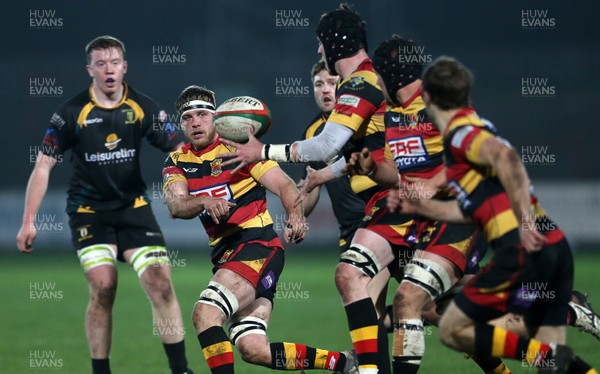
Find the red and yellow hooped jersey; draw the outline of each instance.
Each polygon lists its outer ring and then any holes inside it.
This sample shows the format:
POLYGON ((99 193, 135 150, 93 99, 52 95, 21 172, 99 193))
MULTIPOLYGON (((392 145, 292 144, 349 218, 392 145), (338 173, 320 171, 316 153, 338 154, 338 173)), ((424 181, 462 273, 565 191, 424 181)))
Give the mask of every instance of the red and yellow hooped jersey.
POLYGON ((223 145, 218 139, 206 149, 196 152, 189 143, 177 151, 172 152, 166 160, 163 170, 163 188, 176 181, 187 183, 189 195, 219 197, 237 204, 231 208, 229 217, 225 220, 216 225, 206 213, 201 213, 199 217, 209 237, 211 246, 215 246, 223 238, 244 229, 253 228, 260 228, 272 225, 273 221, 267 209, 265 188, 257 182, 263 175, 271 169, 279 166, 273 161, 264 161, 246 166, 232 175, 231 171, 235 166, 222 167, 222 158, 216 158, 217 154, 235 151, 233 147, 223 145))
POLYGON ((425 104, 421 96, 421 90, 418 90, 415 95, 401 106, 390 108, 385 114, 385 133, 386 141, 385 158, 394 161, 398 170, 402 176, 418 177, 427 179, 432 177, 443 169, 443 140, 439 131, 429 118, 425 110, 425 104))
MULTIPOLYGON (((455 116, 449 122, 444 142, 445 161, 447 169, 448 188, 456 198, 463 212, 482 228, 492 248, 521 245, 518 231, 520 223, 512 209, 509 198, 492 167, 483 165, 479 157, 480 148, 484 141, 497 136, 476 113, 472 108, 466 108, 457 112, 455 116)), ((547 213, 538 205, 536 196, 532 195, 532 207, 537 223, 545 225, 542 229, 538 228, 548 239, 547 245, 560 241, 564 236, 561 230, 554 224, 548 225, 547 213)))
MULTIPOLYGON (((365 147, 371 151, 375 160, 381 162, 383 158, 385 143, 385 128, 383 118, 385 110, 385 101, 380 87, 376 83, 377 79, 370 59, 365 59, 354 72, 340 83, 336 92, 336 104, 327 122, 337 123, 351 129, 355 133, 342 149, 344 155, 348 160, 351 153, 360 151, 365 147)), ((356 175, 351 177, 351 185, 354 193, 360 193, 376 186, 376 182, 365 176, 356 175)))

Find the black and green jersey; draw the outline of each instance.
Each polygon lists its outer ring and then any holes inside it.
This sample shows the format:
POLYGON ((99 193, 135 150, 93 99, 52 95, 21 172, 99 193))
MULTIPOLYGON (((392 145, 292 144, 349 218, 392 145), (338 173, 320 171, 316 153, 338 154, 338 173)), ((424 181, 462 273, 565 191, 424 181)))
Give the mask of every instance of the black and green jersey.
POLYGON ((72 151, 71 160, 74 169, 68 192, 67 213, 114 210, 133 205, 145 205, 148 201, 145 195, 146 185, 142 179, 139 160, 142 138, 146 138, 152 145, 164 151, 172 151, 179 141, 175 126, 167 121, 167 116, 153 100, 124 83, 124 92, 122 100, 114 108, 105 108, 96 103, 91 94, 91 87, 68 100, 54 113, 43 140, 42 152, 49 156, 56 158, 68 149, 72 151))

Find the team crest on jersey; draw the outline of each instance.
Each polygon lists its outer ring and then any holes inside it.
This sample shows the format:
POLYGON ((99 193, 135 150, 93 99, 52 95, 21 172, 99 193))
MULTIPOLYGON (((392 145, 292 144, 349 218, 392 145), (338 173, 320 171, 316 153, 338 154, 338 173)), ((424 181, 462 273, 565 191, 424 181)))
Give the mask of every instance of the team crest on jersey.
POLYGON ((223 256, 219 259, 218 263, 221 264, 222 264, 228 261, 230 257, 233 252, 233 250, 232 249, 224 252, 223 256))
POLYGON ((221 158, 213 160, 210 164, 211 170, 211 176, 215 177, 221 174, 222 173, 221 162, 222 164, 222 160, 221 158))
POLYGON ((370 221, 380 208, 376 206, 373 206, 369 215, 365 216, 363 219, 364 222, 370 221))
POLYGON ((135 119, 134 112, 132 109, 123 109, 122 112, 126 115, 125 124, 126 125, 135 123, 135 119))
POLYGON ((78 243, 79 242, 93 238, 93 235, 89 233, 88 228, 92 226, 89 225, 84 225, 86 226, 79 227, 76 229, 79 233, 78 243))
POLYGON ((364 82, 364 77, 356 76, 358 77, 352 77, 348 82, 350 86, 350 87, 355 88, 363 84, 364 82))

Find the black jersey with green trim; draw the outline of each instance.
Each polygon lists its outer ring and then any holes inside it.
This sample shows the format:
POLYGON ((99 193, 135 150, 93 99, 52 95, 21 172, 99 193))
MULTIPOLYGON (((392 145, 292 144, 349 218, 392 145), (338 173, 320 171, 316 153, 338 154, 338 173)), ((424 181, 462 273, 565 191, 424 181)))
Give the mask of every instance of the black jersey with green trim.
MULTIPOLYGON (((356 195, 353 191, 350 184, 350 180, 348 176, 342 176, 342 177, 329 182, 325 184, 327 190, 329 195, 334 214, 338 222, 341 237, 344 238, 349 234, 356 230, 357 222, 361 223, 364 216, 365 202, 356 195)), ((308 125, 303 134, 302 139, 309 139, 321 133, 327 120, 327 116, 321 113, 314 118, 309 126, 308 125)), ((322 162, 312 162, 308 164, 315 169, 320 169, 326 167, 326 163, 322 162)), ((343 157, 341 150, 337 156, 343 157)))
POLYGON ((167 116, 153 100, 124 83, 123 99, 113 108, 104 108, 94 101, 91 91, 91 87, 68 100, 53 114, 43 140, 42 153, 55 158, 71 148, 71 162, 74 168, 68 192, 67 213, 81 211, 86 212, 103 211, 119 209, 133 204, 144 205, 149 202, 145 195, 146 187, 141 175, 140 164, 140 151, 142 138, 146 138, 149 143, 165 152, 173 150, 180 141, 174 124, 166 122, 167 116))

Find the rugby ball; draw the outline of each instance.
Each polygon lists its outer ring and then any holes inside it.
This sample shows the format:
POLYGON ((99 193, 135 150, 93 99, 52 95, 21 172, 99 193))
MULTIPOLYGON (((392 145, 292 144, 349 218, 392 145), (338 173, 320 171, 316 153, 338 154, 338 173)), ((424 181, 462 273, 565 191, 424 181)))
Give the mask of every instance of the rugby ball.
POLYGON ((248 129, 258 138, 267 132, 271 124, 271 117, 270 112, 266 105, 261 101, 255 98, 248 96, 238 96, 229 99, 222 103, 216 110, 213 121, 217 133, 222 137, 226 139, 241 143, 247 142, 248 138, 247 133, 248 129))

